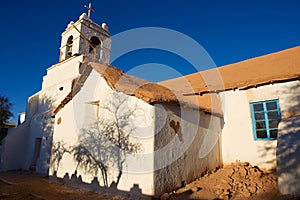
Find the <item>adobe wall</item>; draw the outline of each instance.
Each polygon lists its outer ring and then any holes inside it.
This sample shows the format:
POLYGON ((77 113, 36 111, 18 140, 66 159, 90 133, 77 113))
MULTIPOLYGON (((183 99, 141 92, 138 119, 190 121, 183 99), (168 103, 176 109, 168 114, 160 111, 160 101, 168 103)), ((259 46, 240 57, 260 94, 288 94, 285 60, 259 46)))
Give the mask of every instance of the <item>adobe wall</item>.
POLYGON ((156 105, 156 126, 154 159, 155 165, 154 179, 155 183, 155 194, 159 196, 165 192, 169 192, 186 184, 205 174, 210 171, 214 171, 218 167, 222 166, 221 146, 220 136, 223 124, 222 118, 211 115, 198 110, 194 110, 177 106, 178 105, 156 105))

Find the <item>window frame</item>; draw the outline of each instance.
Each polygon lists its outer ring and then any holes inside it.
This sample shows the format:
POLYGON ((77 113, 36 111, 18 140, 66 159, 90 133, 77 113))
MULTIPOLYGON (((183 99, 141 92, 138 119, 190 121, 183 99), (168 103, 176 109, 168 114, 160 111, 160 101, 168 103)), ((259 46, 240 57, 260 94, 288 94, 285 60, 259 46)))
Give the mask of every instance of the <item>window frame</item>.
POLYGON ((278 130, 278 126, 275 128, 270 128, 269 123, 269 118, 268 113, 272 112, 277 111, 278 117, 278 124, 281 120, 281 113, 280 108, 279 99, 270 99, 272 100, 268 100, 260 101, 250 102, 250 108, 252 121, 252 125, 253 129, 254 139, 258 141, 271 140, 277 140, 278 136, 278 134, 276 138, 272 138, 270 132, 270 131, 275 130, 279 131, 278 130), (257 135, 257 131, 260 130, 266 130, 267 137, 265 138, 258 138, 257 135), (272 109, 268 110, 267 107, 267 103, 271 103, 269 102, 275 102, 277 107, 277 109, 272 109), (259 120, 255 119, 255 113, 262 113, 264 114, 264 118, 263 120, 259 120), (257 129, 256 124, 258 122, 264 122, 265 124, 265 129, 257 129), (263 111, 255 111, 254 109, 254 105, 260 105, 258 104, 263 105, 263 111))

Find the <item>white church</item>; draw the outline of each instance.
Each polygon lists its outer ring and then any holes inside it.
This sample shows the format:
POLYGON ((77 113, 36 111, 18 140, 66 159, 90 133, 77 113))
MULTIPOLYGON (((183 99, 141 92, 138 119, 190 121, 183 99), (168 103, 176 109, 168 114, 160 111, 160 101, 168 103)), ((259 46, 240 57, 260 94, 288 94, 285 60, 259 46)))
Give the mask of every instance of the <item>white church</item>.
POLYGON ((92 21, 86 14, 82 14, 77 22, 70 22, 62 35, 59 62, 47 69, 47 74, 43 77, 41 90, 27 99, 26 120, 11 132, 3 142, 0 159, 0 170, 4 171, 20 169, 29 170, 66 180, 73 180, 98 188, 115 190, 130 193, 135 187, 145 196, 157 196, 180 187, 184 183, 190 182, 204 174, 236 161, 247 162, 267 169, 276 168, 278 173, 279 189, 284 194, 299 194, 300 170, 300 46, 267 55, 157 83, 153 83, 124 73, 119 69, 110 65, 111 38, 106 24, 99 25, 92 21))

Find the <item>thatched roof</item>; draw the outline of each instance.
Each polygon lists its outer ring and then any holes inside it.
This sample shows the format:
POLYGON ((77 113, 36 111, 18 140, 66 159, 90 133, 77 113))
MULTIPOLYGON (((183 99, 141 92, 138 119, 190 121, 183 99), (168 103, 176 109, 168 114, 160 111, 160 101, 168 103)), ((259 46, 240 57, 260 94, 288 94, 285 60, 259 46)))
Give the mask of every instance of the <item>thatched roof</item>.
POLYGON ((217 103, 213 105, 212 102, 217 102, 218 100, 217 93, 221 91, 232 90, 238 89, 242 90, 267 84, 271 84, 279 82, 283 82, 293 80, 300 79, 300 47, 295 47, 293 48, 270 54, 254 58, 240 62, 200 72, 158 83, 174 91, 189 103, 191 101, 186 97, 197 96, 198 104, 199 107, 210 112, 214 110, 218 112, 221 107, 217 103))
POLYGON ((97 63, 89 63, 89 65, 101 75, 106 81, 110 87, 116 90, 124 93, 128 95, 134 96, 148 103, 163 102, 177 102, 177 99, 175 95, 172 91, 161 85, 149 82, 145 80, 126 74, 121 70, 115 67, 97 63))

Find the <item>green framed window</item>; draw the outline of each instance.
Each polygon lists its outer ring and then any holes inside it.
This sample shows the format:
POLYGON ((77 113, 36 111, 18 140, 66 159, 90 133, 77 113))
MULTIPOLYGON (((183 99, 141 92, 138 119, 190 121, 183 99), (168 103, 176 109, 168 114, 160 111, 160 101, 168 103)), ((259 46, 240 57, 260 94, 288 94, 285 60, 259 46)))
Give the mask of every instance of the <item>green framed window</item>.
POLYGON ((255 102, 251 102, 250 105, 252 117, 252 120, 254 135, 255 140, 273 140, 277 139, 278 129, 278 125, 281 119, 280 107, 279 106, 279 102, 276 98, 276 100, 271 100, 255 102))

